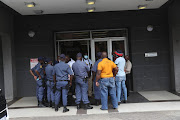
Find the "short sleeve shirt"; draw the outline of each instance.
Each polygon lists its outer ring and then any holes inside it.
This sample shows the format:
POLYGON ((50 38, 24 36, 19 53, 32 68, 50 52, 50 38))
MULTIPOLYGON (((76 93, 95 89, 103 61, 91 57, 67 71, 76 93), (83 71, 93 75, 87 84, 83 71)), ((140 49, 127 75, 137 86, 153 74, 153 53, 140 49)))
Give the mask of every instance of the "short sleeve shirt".
POLYGON ((113 77, 113 69, 117 67, 115 63, 113 61, 109 60, 106 58, 104 58, 98 65, 98 70, 101 70, 101 78, 108 78, 113 77))
POLYGON ((118 71, 117 75, 115 76, 125 76, 126 75, 124 70, 125 68, 126 61, 125 60, 123 57, 120 57, 116 59, 115 63, 117 66, 119 70, 118 71))
POLYGON ((44 70, 43 66, 39 63, 38 63, 35 70, 37 70, 41 76, 43 79, 44 77, 44 70))
POLYGON ((74 72, 74 74, 76 77, 83 78, 88 76, 88 73, 86 73, 90 71, 90 69, 85 63, 85 62, 78 60, 73 64, 72 68, 74 72))
POLYGON ((61 61, 61 62, 57 64, 54 66, 53 75, 56 75, 56 80, 69 80, 68 77, 68 75, 73 75, 73 73, 71 69, 67 63, 66 65, 66 63, 61 61))
POLYGON ((48 64, 45 69, 47 79, 49 80, 53 80, 53 71, 54 67, 52 65, 48 64))

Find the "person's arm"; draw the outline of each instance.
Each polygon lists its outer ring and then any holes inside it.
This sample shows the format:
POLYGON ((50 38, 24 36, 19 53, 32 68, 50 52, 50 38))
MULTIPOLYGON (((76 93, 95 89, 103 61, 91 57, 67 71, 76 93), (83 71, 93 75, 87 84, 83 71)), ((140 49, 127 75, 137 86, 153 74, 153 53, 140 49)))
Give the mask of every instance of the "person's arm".
POLYGON ((36 77, 32 71, 31 69, 30 71, 31 75, 33 76, 36 81, 37 79, 37 75, 36 77))
POLYGON ((53 67, 53 72, 52 73, 54 82, 56 85, 56 76, 55 71, 55 67, 53 67))
MULTIPOLYGON (((119 62, 117 62, 113 63, 112 61, 113 67, 112 65, 113 69, 113 76, 115 79, 117 72, 118 74, 118 68, 116 64, 117 63, 119 62)), ((116 59, 116 61, 117 61, 117 60, 116 59)))
POLYGON ((116 76, 116 75, 118 72, 118 67, 116 67, 112 70, 114 70, 113 75, 115 78, 116 76))
POLYGON ((99 86, 98 80, 101 79, 101 70, 98 70, 96 76, 96 86, 99 86))
POLYGON ((39 72, 37 71, 39 70, 35 70, 36 74, 40 77, 38 78, 41 79, 41 76, 39 72))

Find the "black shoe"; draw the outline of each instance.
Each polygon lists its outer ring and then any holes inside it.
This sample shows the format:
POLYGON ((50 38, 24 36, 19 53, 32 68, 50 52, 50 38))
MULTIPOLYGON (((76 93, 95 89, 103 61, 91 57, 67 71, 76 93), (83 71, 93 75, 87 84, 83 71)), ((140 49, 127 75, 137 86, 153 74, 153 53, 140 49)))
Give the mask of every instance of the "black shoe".
POLYGON ((52 107, 52 102, 50 102, 49 105, 49 107, 52 107))
POLYGON ((47 107, 50 107, 50 103, 48 102, 49 103, 45 103, 46 108, 47 107))
POLYGON ((42 102, 39 102, 38 107, 45 107, 42 102))
POLYGON ((93 109, 93 107, 88 104, 85 104, 84 106, 84 110, 91 109, 93 109))
POLYGON ((118 102, 118 105, 122 104, 120 103, 122 102, 118 102))
POLYGON ((39 100, 38 102, 38 107, 39 105, 39 100))
POLYGON ((69 111, 70 110, 66 108, 68 107, 64 107, 63 112, 64 113, 69 111))
POLYGON ((127 103, 127 100, 125 100, 124 103, 127 103))
POLYGON ((55 105, 55 111, 57 112, 59 108, 58 105, 55 105))
POLYGON ((81 108, 80 104, 77 104, 77 109, 79 110, 81 108))
POLYGON ((55 103, 52 103, 52 108, 55 108, 55 103))

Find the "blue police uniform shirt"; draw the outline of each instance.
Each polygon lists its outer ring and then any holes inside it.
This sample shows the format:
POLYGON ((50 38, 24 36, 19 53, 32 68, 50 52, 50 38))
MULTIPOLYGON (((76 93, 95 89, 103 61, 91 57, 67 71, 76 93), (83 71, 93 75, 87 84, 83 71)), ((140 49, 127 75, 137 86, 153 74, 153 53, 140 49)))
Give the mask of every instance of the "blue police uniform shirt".
POLYGON ((73 73, 71 69, 67 63, 66 65, 66 63, 61 61, 61 62, 57 64, 54 66, 53 75, 56 75, 56 80, 69 80, 68 77, 68 75, 73 75, 73 73))
POLYGON ((97 72, 97 68, 100 61, 101 63, 102 59, 100 59, 96 61, 92 68, 92 71, 96 73, 97 72))
POLYGON ((90 67, 89 69, 88 65, 86 65, 86 63, 82 61, 78 60, 73 64, 72 68, 76 77, 85 78, 83 77, 88 77, 88 73, 86 73, 90 71, 90 67))
POLYGON ((44 70, 43 66, 39 63, 38 63, 35 70, 37 70, 39 73, 42 79, 43 77, 44 79, 44 70))
POLYGON ((48 64, 45 69, 46 75, 47 80, 53 80, 53 73, 54 67, 52 65, 48 64))

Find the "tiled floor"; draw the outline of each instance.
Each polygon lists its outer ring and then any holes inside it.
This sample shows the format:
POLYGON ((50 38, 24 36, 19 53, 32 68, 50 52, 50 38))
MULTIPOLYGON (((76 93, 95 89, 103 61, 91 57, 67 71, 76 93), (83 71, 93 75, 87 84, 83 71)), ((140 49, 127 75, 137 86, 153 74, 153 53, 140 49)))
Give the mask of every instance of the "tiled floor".
MULTIPOLYGON (((125 104, 122 103, 117 110, 112 109, 112 107, 109 99, 109 110, 103 110, 105 111, 100 110, 100 107, 102 106, 92 106, 95 108, 91 110, 86 110, 82 109, 78 110, 77 111, 76 106, 69 106, 67 107, 71 110, 70 111, 66 113, 62 113, 63 108, 61 107, 58 112, 55 112, 54 109, 50 108, 38 108, 37 106, 37 102, 36 97, 26 97, 19 99, 18 98, 15 102, 11 102, 12 104, 10 105, 9 103, 9 114, 10 118, 32 117, 42 117, 61 116, 80 115, 84 115, 89 114, 87 115, 98 114, 105 114, 114 112, 117 113, 123 113, 138 112, 142 112, 161 111, 176 110, 180 110, 180 101, 168 102, 162 102, 164 100, 179 100, 179 97, 171 93, 164 91, 160 91, 154 92, 156 91, 152 91, 148 92, 140 92, 140 94, 138 93, 131 93, 129 97, 128 98, 128 102, 129 103, 125 104), (163 100, 160 102, 154 102, 157 100, 163 100), (149 101, 154 101, 152 102, 149 101)), ((71 100, 71 103, 75 102, 70 98, 68 99, 71 100)), ((94 102, 92 98, 91 103, 93 103, 94 102)))
POLYGON ((148 100, 152 102, 161 101, 173 101, 180 100, 180 97, 167 91, 146 91, 142 92, 138 92, 148 100))
POLYGON ((30 117, 41 117, 66 116, 78 115, 82 115, 98 114, 105 114, 109 113, 113 111, 119 113, 126 113, 139 112, 143 112, 160 111, 167 111, 176 110, 180 110, 180 102, 151 102, 147 103, 133 103, 121 104, 119 107, 117 111, 115 111, 111 109, 107 110, 104 111, 100 110, 100 106, 92 106, 95 108, 91 110, 82 110, 84 109, 77 110, 75 106, 67 107, 71 110, 70 111, 66 113, 62 113, 63 108, 61 107, 58 112, 55 112, 54 109, 50 108, 33 108, 15 109, 9 109, 9 114, 10 118, 30 117))

